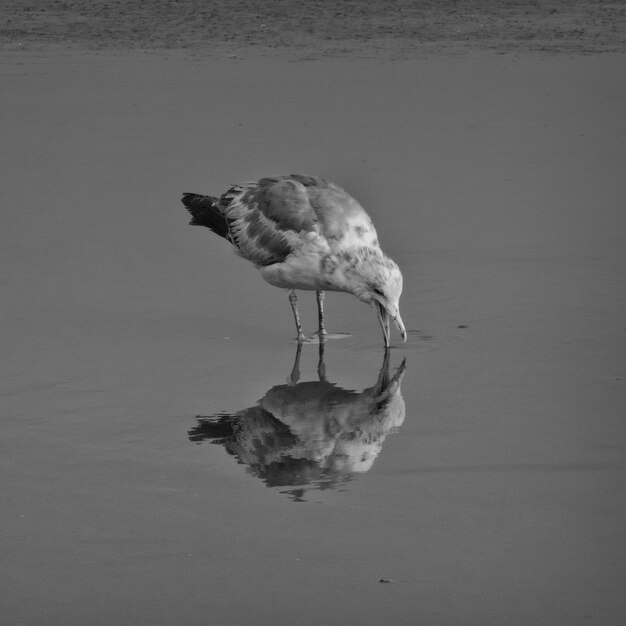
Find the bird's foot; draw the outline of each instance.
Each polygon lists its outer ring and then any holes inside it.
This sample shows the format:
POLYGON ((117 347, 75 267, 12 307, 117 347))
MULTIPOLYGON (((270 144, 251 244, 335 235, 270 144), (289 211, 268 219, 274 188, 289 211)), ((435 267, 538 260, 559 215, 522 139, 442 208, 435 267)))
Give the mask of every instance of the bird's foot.
POLYGON ((298 344, 309 343, 317 343, 317 338, 313 337, 313 338, 306 337, 304 334, 300 333, 296 339, 298 343, 298 344))
POLYGON ((353 336, 352 334, 343 332, 335 333, 330 333, 325 330, 321 331, 317 331, 315 334, 317 340, 325 341, 330 339, 334 340, 338 339, 342 339, 353 336))
POLYGON ((307 337, 303 335, 295 340, 300 344, 315 344, 324 343, 328 340, 335 340, 342 339, 353 336, 349 333, 329 333, 325 331, 321 336, 318 330, 311 337, 307 337))
POLYGON ((324 342, 326 339, 328 335, 327 331, 322 326, 315 334, 317 337, 319 342, 324 342))

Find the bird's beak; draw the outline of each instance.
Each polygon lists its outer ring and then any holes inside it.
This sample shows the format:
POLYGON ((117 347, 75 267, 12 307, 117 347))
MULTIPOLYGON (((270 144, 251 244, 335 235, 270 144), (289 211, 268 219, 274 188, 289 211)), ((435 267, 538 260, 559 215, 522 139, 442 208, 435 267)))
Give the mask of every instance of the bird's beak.
POLYGON ((398 312, 397 316, 393 318, 394 322, 396 325, 404 342, 406 342, 407 338, 406 330, 399 312, 398 312))
MULTIPOLYGON (((374 303, 377 315, 384 337, 385 348, 388 348, 390 344, 390 330, 389 325, 390 315, 383 305, 378 302, 374 303)), ((392 318, 398 329, 404 342, 406 342, 406 331, 402 320, 399 313, 396 316, 392 318)))

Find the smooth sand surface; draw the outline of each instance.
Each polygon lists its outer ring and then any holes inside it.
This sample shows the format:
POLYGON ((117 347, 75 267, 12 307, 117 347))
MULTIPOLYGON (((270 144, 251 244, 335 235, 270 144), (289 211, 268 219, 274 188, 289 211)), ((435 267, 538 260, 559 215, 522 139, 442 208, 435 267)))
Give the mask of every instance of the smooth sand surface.
MULTIPOLYGON (((579 57, 481 54, 416 60, 320 59, 308 62, 167 53, 19 53, 2 56, 2 227, 0 231, 2 274, 2 389, 1 622, 9 624, 228 624, 621 625, 626 618, 625 567, 626 245, 626 64, 624 54, 579 57), (247 410, 290 375, 296 348, 286 294, 265 284, 252 267, 232 254, 228 244, 201 228, 191 228, 178 196, 185 190, 219 194, 232 182, 294 171, 319 174, 341 183, 370 210, 384 247, 404 270, 402 310, 410 341, 392 350, 392 372, 407 357, 401 392, 406 408, 403 424, 386 434, 371 468, 333 486, 271 487, 221 445, 189 440, 199 416, 247 410)), ((344 293, 327 295, 328 330, 352 335, 326 345, 327 379, 344 390, 374 386, 384 354, 374 312, 344 293)), ((317 381, 317 346, 303 346, 301 381, 317 381)), ((301 294, 305 330, 315 329, 315 296, 301 294)))

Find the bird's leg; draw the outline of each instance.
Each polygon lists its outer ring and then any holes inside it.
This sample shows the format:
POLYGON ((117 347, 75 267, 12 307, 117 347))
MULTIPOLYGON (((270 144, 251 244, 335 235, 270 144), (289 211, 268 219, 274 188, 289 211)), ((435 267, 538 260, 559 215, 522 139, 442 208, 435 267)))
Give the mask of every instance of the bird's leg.
POLYGON ((319 329, 318 333, 320 342, 322 342, 326 333, 324 321, 324 317, 323 304, 325 297, 325 291, 316 291, 316 295, 318 308, 318 313, 319 329))
POLYGON ((295 386, 298 382, 300 377, 300 369, 299 367, 302 348, 302 341, 298 341, 297 348, 294 363, 288 382, 291 386, 295 386))
POLYGON ((306 338, 303 333, 301 324, 297 308, 297 296, 295 290, 291 290, 289 294, 289 299, 292 309, 297 330, 297 338, 298 342, 303 342, 306 338))
POLYGON ((321 382, 326 382, 326 368, 324 360, 325 343, 320 334, 319 349, 319 354, 317 371, 318 373, 318 377, 321 382))

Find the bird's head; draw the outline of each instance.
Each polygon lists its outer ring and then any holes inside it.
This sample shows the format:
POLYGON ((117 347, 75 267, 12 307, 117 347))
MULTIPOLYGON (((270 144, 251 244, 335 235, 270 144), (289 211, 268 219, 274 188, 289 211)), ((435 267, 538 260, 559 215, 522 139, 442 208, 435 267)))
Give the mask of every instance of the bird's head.
POLYGON ((385 347, 389 347, 390 339, 389 320, 393 320, 405 342, 406 340, 406 331, 399 311, 399 302, 403 286, 403 277, 398 265, 384 254, 380 253, 373 255, 367 255, 357 269, 359 276, 359 289, 353 293, 364 302, 373 305, 383 332, 385 347))

